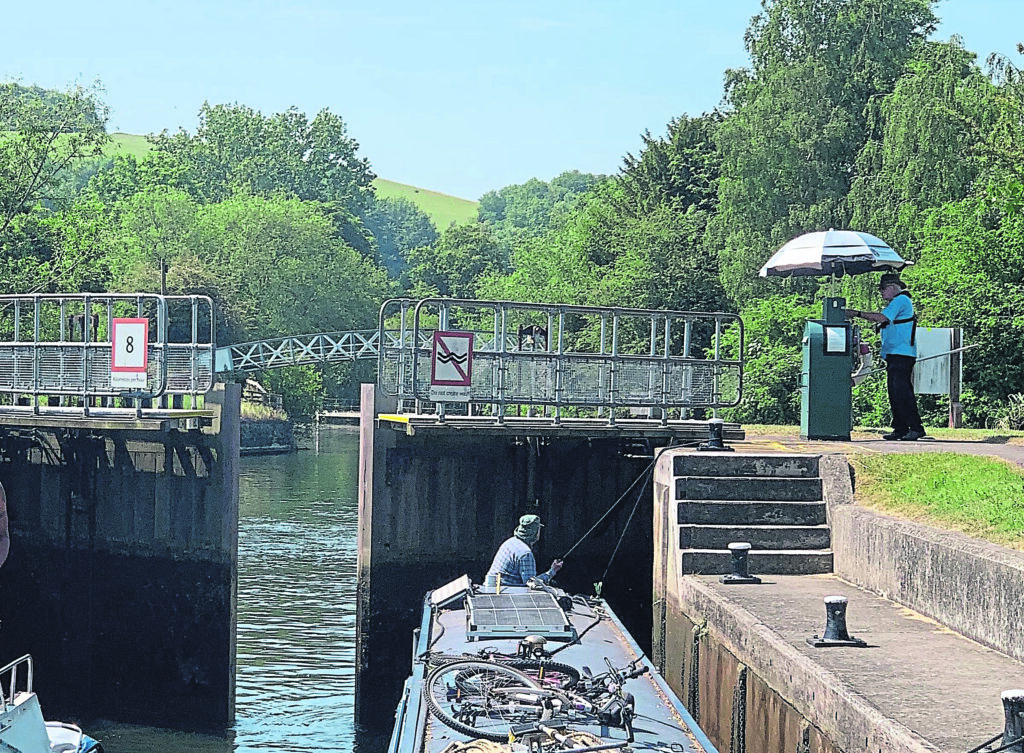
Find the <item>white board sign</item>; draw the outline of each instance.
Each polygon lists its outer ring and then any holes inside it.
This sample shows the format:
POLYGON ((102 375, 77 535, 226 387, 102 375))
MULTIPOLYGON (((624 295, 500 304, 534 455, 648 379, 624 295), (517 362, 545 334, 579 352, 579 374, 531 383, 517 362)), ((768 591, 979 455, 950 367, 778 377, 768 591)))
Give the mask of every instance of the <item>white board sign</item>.
POLYGON ((116 389, 145 390, 147 386, 148 346, 148 318, 122 318, 113 320, 112 325, 111 387, 116 389))
POLYGON ((429 399, 436 402, 469 402, 472 379, 473 332, 452 332, 434 332, 433 342, 429 399))
POLYGON ((912 377, 915 394, 927 394, 950 395, 951 357, 948 353, 952 348, 952 338, 953 330, 949 328, 928 328, 918 326, 915 337, 918 354, 912 377))

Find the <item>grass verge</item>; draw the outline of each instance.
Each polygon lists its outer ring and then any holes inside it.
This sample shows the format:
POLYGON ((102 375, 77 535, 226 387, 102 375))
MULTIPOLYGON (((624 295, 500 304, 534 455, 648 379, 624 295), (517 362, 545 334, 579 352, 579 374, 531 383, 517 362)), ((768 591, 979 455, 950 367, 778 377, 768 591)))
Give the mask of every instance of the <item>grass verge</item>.
POLYGON ((858 454, 849 458, 856 471, 856 497, 859 504, 921 522, 959 531, 971 536, 1024 551, 1024 473, 1002 460, 954 453, 898 454, 858 454))

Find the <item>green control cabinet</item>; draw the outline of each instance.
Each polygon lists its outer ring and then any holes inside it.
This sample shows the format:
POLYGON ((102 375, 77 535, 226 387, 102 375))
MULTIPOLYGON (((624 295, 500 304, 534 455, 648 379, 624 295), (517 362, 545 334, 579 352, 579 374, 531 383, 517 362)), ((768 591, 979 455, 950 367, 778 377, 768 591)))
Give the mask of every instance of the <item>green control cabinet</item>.
POLYGON ((825 298, 823 304, 823 318, 819 320, 807 320, 802 343, 801 406, 801 438, 821 440, 850 440, 852 425, 852 381, 851 376, 853 331, 845 316, 845 298, 825 298))

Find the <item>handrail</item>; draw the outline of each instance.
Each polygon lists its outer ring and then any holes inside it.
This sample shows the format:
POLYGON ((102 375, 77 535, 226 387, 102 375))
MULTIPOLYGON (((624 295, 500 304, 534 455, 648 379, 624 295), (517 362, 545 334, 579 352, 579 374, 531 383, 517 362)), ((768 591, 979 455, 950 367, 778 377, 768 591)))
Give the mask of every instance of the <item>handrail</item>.
POLYGON ((165 296, 146 293, 0 294, 0 394, 9 395, 9 406, 16 407, 25 396, 31 399, 32 412, 39 413, 42 396, 47 396, 47 405, 70 403, 83 407, 84 412, 99 399, 114 398, 150 399, 170 395, 192 395, 194 399, 212 389, 215 321, 212 299, 207 296, 165 296), (116 367, 114 334, 119 322, 124 326, 145 324, 147 345, 144 367, 140 367, 137 381, 124 379, 116 367))
POLYGON ((19 675, 19 669, 23 664, 27 665, 27 674, 25 692, 31 693, 33 691, 34 667, 31 655, 27 654, 0 668, 0 703, 5 713, 12 705, 17 691, 17 682, 19 675), (4 689, 4 677, 5 673, 10 673, 9 681, 4 689))
POLYGON ((714 409, 738 405, 742 392, 743 323, 738 315, 722 312, 702 312, 435 298, 420 300, 392 299, 381 306, 378 341, 389 335, 378 356, 378 387, 402 403, 432 404, 441 421, 453 402, 469 405, 461 410, 492 415, 501 423, 507 409, 517 406, 552 406, 556 424, 565 408, 605 411, 614 425, 617 410, 657 409, 664 423, 670 410, 714 409), (433 389, 433 339, 443 332, 451 332, 449 343, 470 345, 471 376, 456 390, 433 389), (386 328, 398 326, 398 336, 386 328), (469 332, 479 336, 459 338, 469 332))

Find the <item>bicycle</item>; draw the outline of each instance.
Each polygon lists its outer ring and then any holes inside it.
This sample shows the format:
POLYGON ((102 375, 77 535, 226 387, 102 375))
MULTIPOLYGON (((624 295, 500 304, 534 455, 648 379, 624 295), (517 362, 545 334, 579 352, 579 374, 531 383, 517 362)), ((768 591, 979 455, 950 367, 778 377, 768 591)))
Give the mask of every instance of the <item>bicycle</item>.
POLYGON ((544 686, 533 678, 505 664, 476 660, 456 661, 439 666, 428 675, 425 690, 428 707, 446 725, 467 735, 500 742, 539 730, 539 723, 553 724, 594 723, 626 729, 629 743, 633 740, 632 721, 635 715, 635 702, 632 695, 623 691, 624 682, 650 671, 639 659, 622 668, 617 668, 605 657, 608 672, 593 676, 587 671, 573 690, 544 686))

